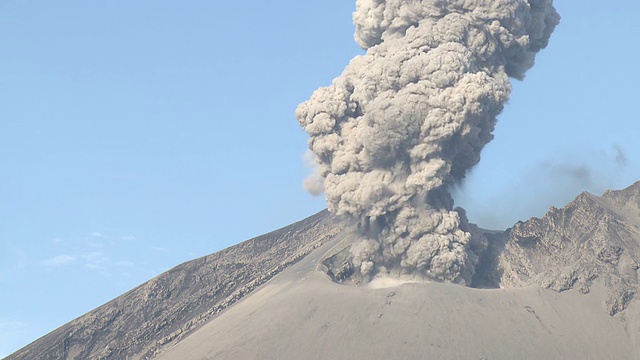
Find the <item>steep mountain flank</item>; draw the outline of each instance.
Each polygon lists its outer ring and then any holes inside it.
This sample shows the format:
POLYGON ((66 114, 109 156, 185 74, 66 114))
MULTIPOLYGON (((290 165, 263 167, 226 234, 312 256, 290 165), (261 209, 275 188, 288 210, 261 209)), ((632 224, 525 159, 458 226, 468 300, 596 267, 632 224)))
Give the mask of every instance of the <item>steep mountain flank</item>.
POLYGON ((150 359, 159 349, 177 342, 190 332, 304 256, 341 231, 344 227, 325 210, 313 216, 270 233, 244 242, 213 254, 181 264, 100 307, 76 319, 28 345, 5 359, 9 360, 26 359, 150 359))

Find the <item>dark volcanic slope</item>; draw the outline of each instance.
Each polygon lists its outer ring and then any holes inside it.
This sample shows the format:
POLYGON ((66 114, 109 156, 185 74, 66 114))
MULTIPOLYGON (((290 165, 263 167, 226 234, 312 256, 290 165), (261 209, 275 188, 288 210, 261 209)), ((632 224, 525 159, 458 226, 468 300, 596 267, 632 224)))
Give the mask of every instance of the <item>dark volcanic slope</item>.
POLYGON ((607 191, 601 198, 584 192, 562 209, 552 208, 545 216, 518 223, 506 232, 504 238, 495 240, 493 248, 493 261, 485 264, 488 269, 480 281, 484 286, 507 287, 518 287, 534 284, 560 292, 574 288, 584 293, 588 293, 593 282, 598 278, 603 282, 607 290, 606 306, 611 315, 625 309, 638 290, 638 273, 640 258, 640 181, 621 191, 607 191))
POLYGON ((219 312, 232 304, 343 230, 343 226, 335 220, 326 210, 297 223, 207 256, 179 265, 117 298, 46 335, 6 358, 7 360, 22 359, 143 359, 151 357, 164 347, 175 343, 219 312))

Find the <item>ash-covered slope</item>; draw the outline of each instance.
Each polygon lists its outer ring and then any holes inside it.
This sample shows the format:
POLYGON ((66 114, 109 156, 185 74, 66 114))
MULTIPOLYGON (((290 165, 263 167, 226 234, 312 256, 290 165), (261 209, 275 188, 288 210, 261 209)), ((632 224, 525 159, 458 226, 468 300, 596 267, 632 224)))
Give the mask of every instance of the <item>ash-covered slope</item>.
POLYGON ((144 359, 153 357, 159 350, 176 342, 208 320, 286 268, 341 231, 344 226, 325 210, 306 219, 265 235, 249 240, 216 253, 181 264, 102 306, 78 318, 37 340, 7 357, 6 360, 63 359, 144 359))
POLYGON ((585 193, 562 209, 553 208, 546 216, 519 223, 507 231, 486 234, 492 244, 481 260, 474 282, 478 289, 453 284, 380 282, 373 286, 349 280, 349 249, 358 238, 325 211, 293 225, 177 267, 58 329, 11 355, 6 359, 141 359, 182 360, 191 359, 372 358, 543 358, 640 359, 640 304, 635 300, 638 284, 638 261, 640 257, 640 186, 640 182, 624 190, 607 192, 601 198, 585 193), (336 284, 342 280, 358 287, 336 284))
POLYGON ((252 359, 628 359, 640 359, 640 303, 632 297, 637 286, 636 265, 640 235, 638 231, 640 182, 625 190, 608 192, 602 198, 583 193, 563 209, 553 209, 541 219, 534 218, 502 233, 489 233, 494 259, 485 259, 481 272, 493 288, 479 289, 446 283, 424 282, 409 283, 388 279, 378 279, 368 284, 349 278, 349 249, 358 237, 349 233, 333 239, 290 268, 284 271, 258 290, 204 325, 176 345, 158 355, 157 360, 252 359))
POLYGON ((640 266, 640 181, 625 189, 618 191, 607 191, 601 198, 585 192, 562 209, 552 208, 543 218, 532 218, 525 222, 519 222, 502 236, 494 236, 492 251, 493 260, 487 261, 477 279, 477 285, 500 287, 518 287, 534 284, 557 291, 576 289, 583 293, 588 293, 593 282, 599 278, 607 290, 606 307, 612 316, 625 308, 638 291, 638 270, 640 266))

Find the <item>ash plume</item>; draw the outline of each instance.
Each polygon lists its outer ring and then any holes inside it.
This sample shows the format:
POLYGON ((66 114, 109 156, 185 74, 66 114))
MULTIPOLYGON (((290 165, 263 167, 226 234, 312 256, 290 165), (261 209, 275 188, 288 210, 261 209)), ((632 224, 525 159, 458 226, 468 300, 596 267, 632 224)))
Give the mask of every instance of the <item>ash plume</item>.
POLYGON ((324 179, 323 187, 330 211, 348 217, 357 223, 362 240, 352 247, 352 262, 358 272, 367 279, 377 275, 410 276, 469 284, 480 255, 488 243, 467 220, 464 210, 455 208, 448 188, 463 179, 467 170, 479 162, 481 149, 491 140, 496 120, 511 92, 509 77, 521 79, 534 62, 535 54, 546 45, 560 18, 549 0, 358 0, 353 18, 356 27, 355 40, 367 53, 355 57, 330 86, 317 89, 309 100, 301 104, 296 111, 296 117, 309 136, 309 148, 317 157, 318 175, 324 179))

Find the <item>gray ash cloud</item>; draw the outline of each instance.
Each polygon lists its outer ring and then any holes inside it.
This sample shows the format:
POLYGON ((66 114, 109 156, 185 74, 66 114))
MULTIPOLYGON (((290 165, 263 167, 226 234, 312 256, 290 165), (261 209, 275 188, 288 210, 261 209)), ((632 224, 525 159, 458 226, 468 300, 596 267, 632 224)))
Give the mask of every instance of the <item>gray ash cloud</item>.
MULTIPOLYGON (((462 179, 469 168, 478 163, 481 150, 492 138, 496 120, 511 92, 510 78, 522 79, 526 71, 533 66, 536 53, 545 47, 559 19, 551 0, 490 0, 460 1, 357 0, 354 18, 356 29, 355 40, 367 51, 364 55, 356 56, 330 86, 317 89, 296 111, 297 120, 309 135, 309 148, 317 157, 317 176, 324 179, 322 183, 330 211, 358 223, 362 240, 352 247, 352 262, 363 277, 380 275, 420 277, 469 284, 480 254, 486 247, 486 241, 467 220, 463 209, 455 209, 449 187, 462 179)), ((312 182, 318 188, 318 178, 312 182)))

